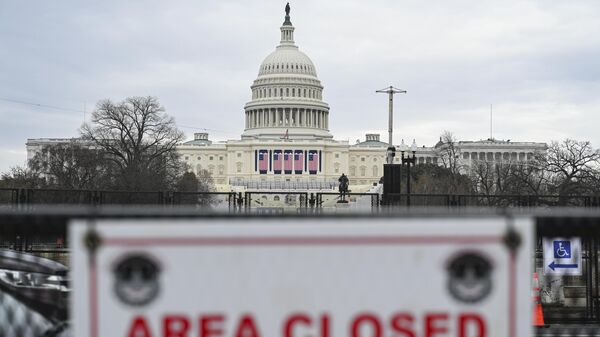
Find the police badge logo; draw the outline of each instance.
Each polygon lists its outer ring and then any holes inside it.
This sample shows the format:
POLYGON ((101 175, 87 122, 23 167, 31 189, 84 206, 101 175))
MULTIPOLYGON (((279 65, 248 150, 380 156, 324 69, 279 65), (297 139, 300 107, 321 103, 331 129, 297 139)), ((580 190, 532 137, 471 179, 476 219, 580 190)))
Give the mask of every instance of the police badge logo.
POLYGON ((133 306, 143 306, 152 302, 157 296, 160 290, 159 277, 160 270, 157 263, 146 255, 139 254, 137 255, 129 255, 121 259, 116 265, 114 269, 114 275, 115 279, 114 288, 115 293, 120 300, 124 303, 133 306))
POLYGON ((453 257, 448 266, 448 289, 450 293, 456 300, 466 303, 475 303, 480 301, 487 297, 491 292, 492 288, 492 282, 491 278, 492 270, 492 266, 488 259, 480 254, 472 252, 467 252, 453 257))

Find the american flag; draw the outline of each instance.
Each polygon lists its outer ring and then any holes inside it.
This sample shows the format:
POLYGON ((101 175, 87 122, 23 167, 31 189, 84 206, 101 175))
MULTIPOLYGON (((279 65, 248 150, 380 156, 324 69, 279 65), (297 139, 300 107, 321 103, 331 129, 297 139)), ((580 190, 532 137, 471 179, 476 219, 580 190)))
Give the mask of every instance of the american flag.
POLYGON ((281 150, 275 150, 273 154, 273 170, 276 172, 280 172, 282 169, 282 155, 281 150))
POLYGON ((317 151, 312 150, 314 151, 310 151, 308 155, 308 169, 310 173, 316 173, 318 169, 318 153, 315 152, 317 151))
POLYGON ((284 153, 284 169, 286 172, 287 173, 291 173, 291 172, 293 168, 293 160, 292 155, 293 155, 291 150, 286 150, 284 153))
POLYGON ((266 173, 268 170, 268 163, 269 159, 268 156, 268 151, 266 150, 260 150, 259 153, 259 169, 260 173, 266 173))
POLYGON ((294 154, 294 169, 296 174, 301 174, 303 169, 303 153, 301 150, 297 150, 294 154))

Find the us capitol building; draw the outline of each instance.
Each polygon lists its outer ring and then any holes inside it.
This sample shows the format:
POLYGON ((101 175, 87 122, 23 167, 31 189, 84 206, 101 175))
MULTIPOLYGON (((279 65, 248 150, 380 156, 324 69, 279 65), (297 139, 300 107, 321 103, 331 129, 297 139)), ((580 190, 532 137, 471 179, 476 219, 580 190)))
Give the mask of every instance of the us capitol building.
MULTIPOLYGON (((281 40, 275 50, 264 59, 259 68, 258 76, 251 85, 252 99, 244 106, 245 128, 240 140, 230 140, 223 142, 211 142, 207 133, 196 133, 193 140, 181 144, 178 149, 186 163, 196 172, 205 169, 211 173, 216 184, 242 186, 249 188, 328 188, 343 173, 347 174, 352 185, 372 185, 382 177, 388 144, 381 141, 378 134, 367 134, 364 141, 351 144, 347 141, 334 140, 329 130, 330 106, 322 100, 323 86, 318 78, 315 65, 309 57, 298 48, 294 41, 294 27, 290 19, 288 6, 281 30, 281 40)), ((468 165, 473 159, 498 160, 527 160, 537 151, 543 151, 547 145, 543 143, 522 143, 488 140, 475 142, 458 142, 457 146, 463 162, 468 165)), ((438 163, 443 144, 439 143, 434 147, 420 147, 417 151, 417 163, 438 163)))
MULTIPOLYGON (((347 141, 335 140, 329 130, 329 105, 323 101, 323 86, 318 78, 314 62, 294 43, 294 29, 289 14, 289 6, 286 6, 285 20, 280 28, 281 40, 275 50, 264 59, 259 68, 258 76, 251 86, 251 100, 244 106, 245 128, 240 139, 217 142, 210 141, 208 133, 196 133, 193 140, 180 144, 178 148, 182 158, 196 174, 205 169, 211 174, 218 190, 228 190, 232 188, 263 189, 327 189, 337 185, 337 179, 343 173, 349 176, 351 185, 356 192, 362 184, 365 190, 371 185, 378 182, 382 176, 388 144, 381 141, 378 134, 367 134, 364 141, 351 144, 347 141)), ((474 160, 510 161, 530 159, 535 152, 546 150, 546 144, 542 143, 501 141, 490 139, 485 141, 461 142, 456 143, 462 163, 468 166, 474 160)), ((433 147, 419 147, 417 151, 417 164, 429 163, 441 164, 440 157, 445 145, 440 142, 433 147)), ((28 159, 43 146, 62 141, 58 139, 42 139, 27 140, 28 159)))

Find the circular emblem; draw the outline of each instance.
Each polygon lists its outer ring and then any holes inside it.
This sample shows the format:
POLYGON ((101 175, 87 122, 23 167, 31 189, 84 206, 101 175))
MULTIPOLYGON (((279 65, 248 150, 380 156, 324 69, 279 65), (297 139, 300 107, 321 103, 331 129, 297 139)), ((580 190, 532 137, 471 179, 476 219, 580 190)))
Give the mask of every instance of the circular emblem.
POLYGON ((488 259, 477 253, 468 252, 453 257, 448 266, 448 272, 449 276, 448 283, 448 288, 451 295, 457 300, 466 303, 475 303, 487 297, 490 293, 492 289, 492 283, 491 278, 492 266, 488 259))
POLYGON ((117 263, 114 269, 115 280, 114 289, 117 296, 123 303, 134 306, 141 306, 146 305, 153 301, 157 296, 160 288, 159 283, 159 268, 156 262, 144 255, 128 255, 117 263))

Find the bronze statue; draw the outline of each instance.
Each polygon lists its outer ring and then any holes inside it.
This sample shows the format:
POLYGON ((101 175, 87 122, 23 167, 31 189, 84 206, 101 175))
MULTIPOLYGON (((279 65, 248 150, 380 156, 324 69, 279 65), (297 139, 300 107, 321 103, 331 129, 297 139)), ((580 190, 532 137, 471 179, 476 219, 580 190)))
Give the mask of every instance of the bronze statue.
POLYGON ((286 5, 285 9, 286 15, 287 16, 289 16, 290 10, 290 8, 289 1, 286 5))
POLYGON ((348 190, 349 184, 349 180, 347 176, 343 173, 342 174, 338 179, 339 185, 339 191, 340 195, 338 203, 347 203, 346 197, 347 193, 351 192, 348 190))

